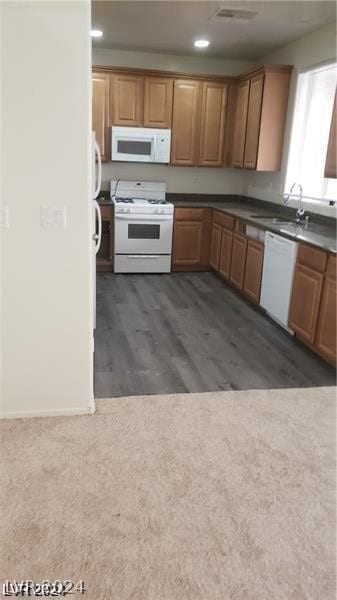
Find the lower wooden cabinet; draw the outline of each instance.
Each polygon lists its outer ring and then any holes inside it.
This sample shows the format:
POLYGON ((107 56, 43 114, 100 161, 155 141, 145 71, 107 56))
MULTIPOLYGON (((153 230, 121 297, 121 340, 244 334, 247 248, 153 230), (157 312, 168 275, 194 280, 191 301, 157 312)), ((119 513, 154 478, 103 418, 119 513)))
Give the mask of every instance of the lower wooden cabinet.
POLYGON ((261 287, 263 263, 264 251, 264 247, 263 243, 251 240, 249 240, 247 246, 247 252, 245 273, 243 289, 244 293, 249 299, 258 304, 259 303, 261 287))
POLYGON ((219 272, 225 279, 229 279, 230 275, 232 255, 233 236, 233 232, 224 228, 222 228, 221 244, 219 266, 219 272))
POLYGON ((211 209, 187 208, 175 208, 172 253, 172 271, 183 271, 204 270, 208 268, 209 262, 209 250, 211 223, 211 217, 212 213, 211 209))
POLYGON ((292 297, 290 310, 289 325, 299 336, 310 343, 314 343, 318 318, 319 306, 323 281, 323 274, 315 271, 302 265, 297 264, 295 271, 293 283, 292 297))
POLYGON ((97 255, 96 256, 96 271, 112 271, 113 269, 114 228, 113 215, 113 207, 101 205, 102 229, 101 245, 97 255))
POLYGON ((232 256, 230 278, 231 283, 236 287, 241 290, 243 286, 245 271, 246 260, 247 246, 247 238, 242 235, 238 233, 234 233, 233 238, 232 256))
POLYGON ((211 237, 210 256, 210 260, 209 262, 211 267, 217 271, 219 270, 220 251, 221 247, 221 231, 222 229, 220 225, 216 223, 213 223, 212 228, 211 237))
POLYGON ((336 280, 326 278, 324 283, 319 317, 316 341, 316 345, 320 353, 329 360, 335 362, 337 353, 336 348, 336 307, 337 303, 336 280))

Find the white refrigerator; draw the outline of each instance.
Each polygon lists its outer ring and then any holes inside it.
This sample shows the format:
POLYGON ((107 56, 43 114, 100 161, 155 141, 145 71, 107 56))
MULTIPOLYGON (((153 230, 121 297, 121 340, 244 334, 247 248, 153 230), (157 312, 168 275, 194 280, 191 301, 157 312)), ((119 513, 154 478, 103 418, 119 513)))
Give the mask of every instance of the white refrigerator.
POLYGON ((99 146, 96 140, 95 132, 92 132, 92 281, 93 283, 92 288, 93 296, 92 300, 93 308, 93 327, 95 330, 96 324, 96 255, 100 247, 102 231, 102 223, 100 207, 96 199, 99 195, 101 186, 102 170, 100 150, 99 146))

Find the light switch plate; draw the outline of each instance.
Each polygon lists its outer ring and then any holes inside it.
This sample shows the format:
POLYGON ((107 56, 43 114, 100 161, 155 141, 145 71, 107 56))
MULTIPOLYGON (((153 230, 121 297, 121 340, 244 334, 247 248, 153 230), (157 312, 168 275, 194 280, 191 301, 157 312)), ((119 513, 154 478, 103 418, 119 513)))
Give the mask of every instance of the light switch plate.
POLYGON ((3 228, 9 228, 9 206, 5 204, 0 204, 0 227, 3 228))
POLYGON ((41 224, 43 228, 65 229, 67 226, 67 214, 66 207, 41 207, 41 224))

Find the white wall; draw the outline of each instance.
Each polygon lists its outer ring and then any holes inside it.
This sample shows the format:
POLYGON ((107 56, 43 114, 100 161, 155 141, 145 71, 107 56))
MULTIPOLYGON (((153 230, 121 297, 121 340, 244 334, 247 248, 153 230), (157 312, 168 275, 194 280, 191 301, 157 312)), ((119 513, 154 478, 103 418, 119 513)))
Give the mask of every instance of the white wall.
MULTIPOLYGON (((246 172, 244 190, 248 195, 277 203, 283 203, 282 195, 284 186, 294 108, 297 80, 300 70, 331 60, 336 60, 336 23, 332 23, 272 53, 262 58, 260 62, 278 64, 287 64, 294 65, 291 82, 289 97, 286 128, 281 171, 277 173, 256 173, 246 172)), ((311 211, 333 217, 337 217, 337 211, 335 207, 324 206, 306 203, 306 208, 311 211)), ((292 202, 289 206, 295 206, 292 202)))
POLYGON ((214 58, 208 58, 204 56, 188 56, 174 55, 146 52, 129 51, 114 49, 108 49, 93 47, 92 54, 93 65, 98 66, 109 66, 161 70, 194 74, 233 75, 237 75, 251 68, 256 62, 240 60, 229 60, 214 58))
MULTIPOLYGON (((121 178, 133 180, 138 179, 161 181, 167 182, 168 192, 222 194, 242 192, 244 180, 241 173, 234 169, 162 166, 158 165, 145 165, 114 163, 109 162, 103 165, 103 182, 102 189, 109 189, 109 179, 121 178)), ((236 75, 250 69, 255 63, 248 61, 239 61, 186 56, 167 55, 156 53, 136 52, 117 50, 93 48, 93 64, 97 66, 107 66, 155 69, 193 74, 226 75, 236 75)))
POLYGON ((10 228, 2 230, 2 363, 1 416, 16 416, 88 412, 93 409, 92 376, 90 213, 90 147, 91 95, 90 84, 91 54, 89 33, 90 27, 90 2, 83 0, 79 2, 1 2, 2 23, 1 35, 2 130, 1 135, 1 202, 10 205, 10 228), (66 206, 68 213, 68 228, 54 230, 43 229, 40 224, 40 210, 42 206, 66 206))

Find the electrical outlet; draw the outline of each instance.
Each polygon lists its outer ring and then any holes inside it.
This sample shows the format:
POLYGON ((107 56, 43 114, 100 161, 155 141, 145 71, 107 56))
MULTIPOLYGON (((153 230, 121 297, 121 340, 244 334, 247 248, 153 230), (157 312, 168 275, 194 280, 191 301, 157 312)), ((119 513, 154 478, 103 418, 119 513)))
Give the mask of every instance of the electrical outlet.
POLYGON ((0 227, 3 228, 9 228, 9 206, 4 204, 0 204, 0 227))
POLYGON ((43 228, 65 229, 67 226, 67 212, 65 207, 41 207, 41 224, 43 228))

